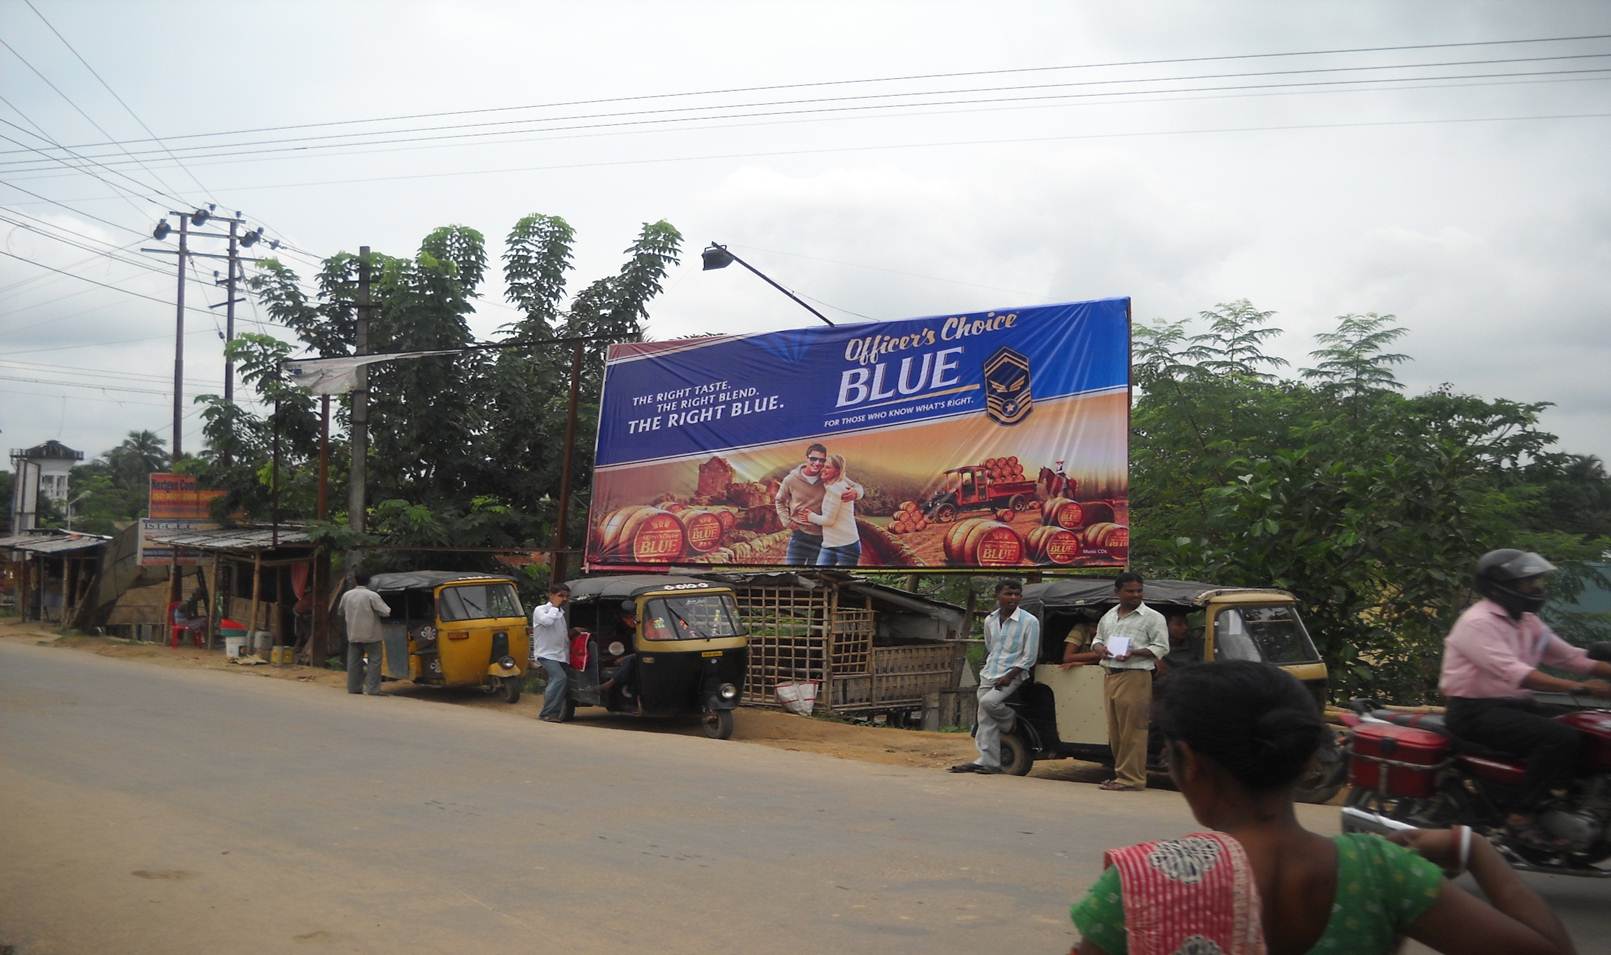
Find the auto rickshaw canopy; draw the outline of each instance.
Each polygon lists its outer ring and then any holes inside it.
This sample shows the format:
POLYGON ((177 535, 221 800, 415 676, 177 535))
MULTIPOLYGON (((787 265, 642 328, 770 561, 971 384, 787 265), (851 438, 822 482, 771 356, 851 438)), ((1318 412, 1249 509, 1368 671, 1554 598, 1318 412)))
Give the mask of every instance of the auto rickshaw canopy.
POLYGON ((702 591, 731 591, 731 587, 726 584, 682 576, 654 574, 625 575, 581 578, 567 582, 572 601, 617 600, 633 599, 647 593, 679 592, 696 593, 702 591))
MULTIPOLYGON (((1021 606, 1038 616, 1043 616, 1045 611, 1068 611, 1099 608, 1117 603, 1112 578, 1065 578, 1024 586, 1021 606)), ((1147 579, 1144 583, 1144 603, 1153 608, 1172 607, 1184 610, 1201 609, 1213 598, 1234 594, 1273 595, 1296 600, 1289 592, 1273 588, 1233 587, 1201 582, 1166 579, 1147 579)))
POLYGON ((453 571, 433 571, 425 570, 374 574, 370 579, 368 587, 378 593, 397 592, 419 589, 432 590, 445 583, 469 580, 507 582, 514 583, 514 578, 506 575, 453 571))

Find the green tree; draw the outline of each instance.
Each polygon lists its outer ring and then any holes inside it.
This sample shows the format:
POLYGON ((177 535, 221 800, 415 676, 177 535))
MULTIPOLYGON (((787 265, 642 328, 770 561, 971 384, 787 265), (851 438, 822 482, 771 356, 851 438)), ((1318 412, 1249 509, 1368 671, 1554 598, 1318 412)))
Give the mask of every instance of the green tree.
MULTIPOLYGON (((1442 637, 1470 598, 1467 582, 1475 556, 1495 546, 1538 546, 1575 569, 1584 555, 1605 551, 1606 539, 1569 535, 1611 515, 1607 508, 1569 528, 1551 506, 1566 474, 1593 475, 1593 466, 1548 452, 1555 438, 1537 427, 1544 405, 1462 395, 1447 387, 1406 398, 1392 369, 1408 358, 1386 349, 1404 333, 1389 315, 1342 315, 1335 330, 1317 336, 1317 366, 1295 380, 1276 379, 1261 349, 1273 336, 1248 334, 1244 325, 1262 334, 1268 315, 1243 302, 1204 316, 1219 324, 1214 343, 1176 323, 1138 332, 1132 464, 1133 560, 1146 571, 1233 584, 1281 586, 1298 594, 1339 693, 1367 692, 1408 701, 1424 698, 1434 687, 1442 637)), ((1595 621, 1576 621, 1580 637, 1594 632, 1595 621)), ((1594 507, 1600 500, 1592 491, 1578 499, 1594 507)))

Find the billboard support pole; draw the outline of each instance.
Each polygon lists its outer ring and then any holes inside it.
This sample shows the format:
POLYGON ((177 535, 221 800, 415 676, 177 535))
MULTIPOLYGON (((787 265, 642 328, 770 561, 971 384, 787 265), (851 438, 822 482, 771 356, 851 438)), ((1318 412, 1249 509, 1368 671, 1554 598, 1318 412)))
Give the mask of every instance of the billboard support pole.
POLYGON ((564 581, 567 572, 565 551, 566 543, 567 519, 570 501, 581 365, 583 354, 583 342, 579 340, 573 343, 572 347, 567 414, 563 448, 562 465, 552 564, 553 580, 564 581))

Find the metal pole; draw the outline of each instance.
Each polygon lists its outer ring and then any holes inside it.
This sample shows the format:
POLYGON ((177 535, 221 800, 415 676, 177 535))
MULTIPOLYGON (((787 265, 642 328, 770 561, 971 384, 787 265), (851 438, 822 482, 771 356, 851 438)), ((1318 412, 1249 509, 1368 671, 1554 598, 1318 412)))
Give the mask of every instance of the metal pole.
POLYGON ((281 456, 280 429, 280 401, 276 398, 273 410, 273 429, 271 475, 271 542, 273 547, 277 548, 279 523, 278 474, 281 456))
MULTIPOLYGON (((236 296, 238 241, 238 222, 232 218, 229 223, 229 237, 226 288, 226 319, 225 342, 224 401, 233 409, 233 387, 234 365, 229 353, 229 346, 233 342, 236 296)), ((228 443, 222 450, 222 460, 226 466, 232 461, 228 443)))
POLYGON ((810 312, 827 325, 832 326, 836 324, 792 292, 778 283, 737 255, 731 252, 727 247, 712 243, 715 248, 719 249, 729 257, 810 312))
POLYGON ((330 399, 328 394, 323 394, 320 399, 321 413, 321 426, 319 460, 319 472, 316 515, 318 520, 323 521, 327 518, 327 498, 329 450, 330 399))
MULTIPOLYGON (((368 410, 367 405, 367 369, 360 367, 356 371, 351 410, 350 461, 348 516, 351 531, 362 533, 365 528, 367 433, 368 410)), ((371 283, 370 246, 360 246, 358 300, 357 305, 355 355, 365 355, 368 350, 368 324, 371 306, 371 283)))
POLYGON ((188 216, 181 215, 178 220, 180 224, 177 263, 177 294, 173 413, 171 447, 171 460, 177 462, 182 455, 183 377, 184 317, 185 309, 185 269, 187 264, 188 216))
POLYGON ((567 564, 565 553, 568 509, 570 505, 571 482, 583 346, 580 341, 573 344, 570 374, 570 384, 563 452, 553 558, 553 571, 555 580, 563 580, 566 574, 567 564))

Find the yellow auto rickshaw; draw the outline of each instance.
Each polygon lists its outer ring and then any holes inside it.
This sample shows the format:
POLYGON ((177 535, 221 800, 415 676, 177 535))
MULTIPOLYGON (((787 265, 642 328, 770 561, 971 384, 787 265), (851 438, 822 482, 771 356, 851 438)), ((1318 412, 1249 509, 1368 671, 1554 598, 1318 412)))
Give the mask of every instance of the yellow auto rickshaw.
POLYGON ((390 678, 407 679, 418 684, 447 687, 479 687, 501 694, 511 704, 519 699, 531 648, 528 622, 511 577, 460 572, 418 571, 373 575, 368 586, 385 600, 392 613, 382 623, 384 651, 383 675, 390 678))
POLYGON ((672 575, 626 575, 570 580, 570 623, 583 631, 574 639, 566 708, 567 720, 578 706, 601 706, 613 713, 659 718, 699 717, 704 733, 715 739, 730 739, 735 727, 734 715, 745 680, 748 656, 748 633, 730 585, 672 575), (604 688, 604 684, 621 675, 630 658, 635 658, 633 685, 604 688), (627 618, 639 621, 635 629, 624 623, 627 618))
MULTIPOLYGON (((1005 772, 1025 775, 1035 760, 1065 758, 1110 762, 1101 669, 1093 665, 1062 669, 1057 665, 1064 652, 1063 638, 1076 624, 1094 629, 1096 621, 1116 603, 1111 578, 1067 578, 1024 586, 1021 606, 1041 620, 1041 656, 1028 685, 1008 700, 1019 717, 1013 732, 1002 738, 1002 759, 1005 772)), ((1185 614, 1191 633, 1185 645, 1171 649, 1163 662, 1170 667, 1209 665, 1221 660, 1253 660, 1277 665, 1309 688, 1318 711, 1327 701, 1328 671, 1302 620, 1295 595, 1272 588, 1242 588, 1179 580, 1146 580, 1144 601, 1155 610, 1185 614)), ((1336 745, 1324 746, 1300 782, 1297 795, 1301 801, 1325 803, 1342 787, 1347 768, 1336 745)), ((1148 768, 1163 771, 1161 747, 1151 746, 1148 768)))

